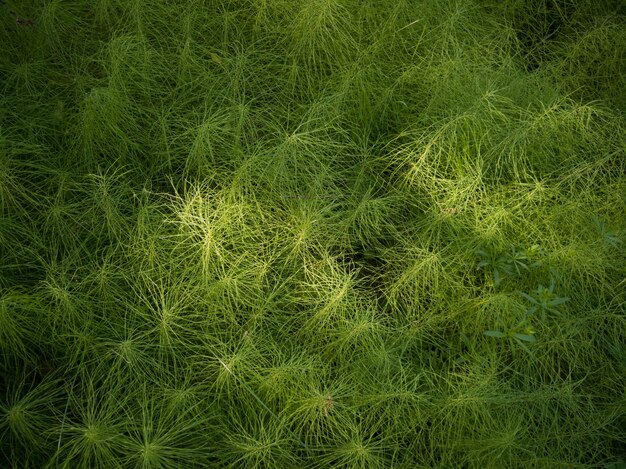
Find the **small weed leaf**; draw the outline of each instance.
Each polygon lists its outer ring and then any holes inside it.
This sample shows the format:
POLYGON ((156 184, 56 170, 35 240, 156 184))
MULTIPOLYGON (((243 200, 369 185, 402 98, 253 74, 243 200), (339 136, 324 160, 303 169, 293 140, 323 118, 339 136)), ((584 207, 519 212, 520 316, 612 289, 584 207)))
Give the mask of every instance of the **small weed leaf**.
POLYGON ((508 336, 506 333, 500 331, 494 330, 489 330, 484 332, 484 335, 490 337, 500 338, 504 338, 508 336))
POLYGON ((622 243, 622 240, 619 235, 617 231, 610 229, 607 225, 605 221, 597 217, 594 217, 594 224, 597 231, 602 241, 608 245, 612 247, 616 247, 622 243))
POLYGON ((604 469, 626 469, 626 464, 623 460, 619 460, 619 461, 609 463, 604 465, 604 469))
POLYGON ((522 341, 529 342, 536 342, 536 337, 526 334, 515 333, 511 336, 514 338, 522 341))
POLYGON ((542 320, 546 321, 547 313, 552 313, 559 316, 563 313, 556 307, 566 303, 571 299, 568 297, 559 297, 554 291, 554 282, 547 288, 541 285, 534 291, 530 294, 523 292, 519 292, 521 296, 530 302, 532 306, 528 310, 527 314, 530 316, 537 312, 541 315, 542 320))
POLYGON ((495 287, 499 286, 505 277, 514 278, 519 278, 525 273, 530 272, 530 269, 541 265, 541 261, 540 256, 541 250, 537 244, 531 247, 523 250, 512 247, 507 250, 485 247, 479 249, 475 252, 479 259, 478 268, 484 270, 492 275, 495 287))

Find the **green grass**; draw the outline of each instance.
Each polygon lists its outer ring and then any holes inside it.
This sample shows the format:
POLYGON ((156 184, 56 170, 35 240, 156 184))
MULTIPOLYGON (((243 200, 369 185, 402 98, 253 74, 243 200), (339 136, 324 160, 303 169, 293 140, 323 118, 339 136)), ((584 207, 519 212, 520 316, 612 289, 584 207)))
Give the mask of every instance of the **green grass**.
POLYGON ((126 468, 227 467, 235 468, 618 468, 626 457, 626 11, 620 1, 520 0, 365 0, 0 1, 0 416, 0 467, 126 468))

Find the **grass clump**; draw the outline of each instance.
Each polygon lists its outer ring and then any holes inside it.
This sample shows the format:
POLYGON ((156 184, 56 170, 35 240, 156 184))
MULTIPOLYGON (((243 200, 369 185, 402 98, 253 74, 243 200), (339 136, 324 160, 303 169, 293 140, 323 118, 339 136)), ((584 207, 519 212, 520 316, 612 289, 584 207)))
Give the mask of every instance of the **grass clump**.
POLYGON ((617 468, 625 459, 626 200, 625 41, 626 12, 620 2, 551 0, 287 1, 34 1, 0 0, 0 313, 0 466, 12 467, 123 468, 225 467, 276 468, 305 467, 566 467, 617 468))

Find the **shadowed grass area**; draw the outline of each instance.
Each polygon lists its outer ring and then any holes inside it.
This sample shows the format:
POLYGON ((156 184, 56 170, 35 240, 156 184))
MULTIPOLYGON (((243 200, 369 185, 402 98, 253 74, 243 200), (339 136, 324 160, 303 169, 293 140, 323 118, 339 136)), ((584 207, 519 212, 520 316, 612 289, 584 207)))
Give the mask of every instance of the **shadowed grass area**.
POLYGON ((0 1, 0 404, 0 466, 66 468, 432 468, 618 468, 626 464, 626 54, 626 10, 620 1, 518 0, 349 0, 15 1, 0 1))

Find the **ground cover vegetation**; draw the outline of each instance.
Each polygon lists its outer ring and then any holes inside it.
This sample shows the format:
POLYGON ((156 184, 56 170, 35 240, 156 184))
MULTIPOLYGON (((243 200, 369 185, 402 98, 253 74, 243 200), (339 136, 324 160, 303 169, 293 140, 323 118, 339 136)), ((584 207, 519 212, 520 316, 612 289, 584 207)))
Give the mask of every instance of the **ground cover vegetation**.
POLYGON ((620 0, 4 0, 0 10, 0 466, 44 468, 456 468, 619 468, 626 456, 626 7, 620 0))

